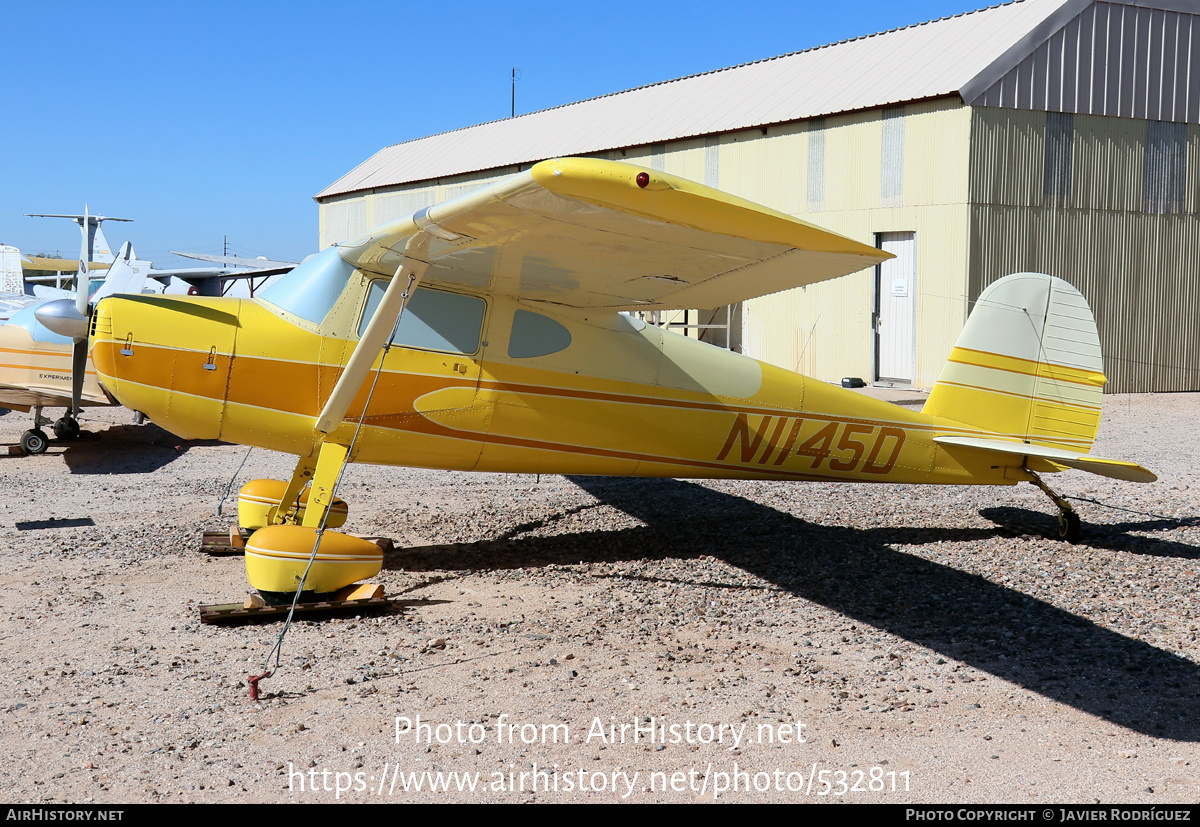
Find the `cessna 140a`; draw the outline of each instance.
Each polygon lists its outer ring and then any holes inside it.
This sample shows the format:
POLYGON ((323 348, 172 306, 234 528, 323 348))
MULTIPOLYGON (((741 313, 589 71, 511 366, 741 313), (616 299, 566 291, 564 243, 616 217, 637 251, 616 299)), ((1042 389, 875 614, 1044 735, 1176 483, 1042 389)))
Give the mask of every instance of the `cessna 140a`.
POLYGON ((1037 474, 1074 468, 1131 481, 1153 481, 1155 475, 1136 464, 1087 455, 1097 431, 1104 378, 1096 328, 1083 297, 1066 282, 1041 274, 1017 274, 998 281, 982 294, 922 413, 871 399, 642 323, 624 311, 718 306, 854 272, 883 260, 888 254, 760 206, 667 174, 609 161, 570 158, 546 161, 468 195, 426 209, 315 255, 255 299, 113 296, 99 303, 90 319, 93 361, 103 385, 117 400, 183 437, 220 439, 296 454, 299 460, 289 481, 256 480, 243 487, 238 506, 250 583, 269 599, 301 590, 325 594, 379 571, 382 557, 376 545, 325 529, 344 520, 344 506, 333 494, 347 461, 498 472, 994 485, 1033 481, 1059 504, 1061 535, 1074 540, 1080 522, 1069 504, 1043 484, 1037 474))

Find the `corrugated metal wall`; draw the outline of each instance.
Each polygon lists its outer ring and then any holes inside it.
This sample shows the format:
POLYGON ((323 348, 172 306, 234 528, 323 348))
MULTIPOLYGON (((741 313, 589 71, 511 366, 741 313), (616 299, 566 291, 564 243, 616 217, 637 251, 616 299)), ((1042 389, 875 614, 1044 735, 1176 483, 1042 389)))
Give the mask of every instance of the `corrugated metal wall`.
POLYGON ((451 199, 517 171, 515 167, 509 169, 466 175, 438 182, 421 182, 405 187, 395 187, 382 190, 364 192, 319 203, 319 245, 322 250, 331 244, 351 240, 376 224, 408 216, 427 206, 451 199))
POLYGON ((1200 14, 1099 2, 1088 7, 978 96, 966 95, 970 105, 1103 115, 1136 119, 1200 123, 1200 14))
POLYGON ((970 271, 969 289, 972 299, 988 284, 1007 273, 1028 270, 1060 276, 1078 287, 1091 304, 1100 332, 1110 392, 1183 391, 1200 390, 1200 342, 1195 321, 1200 315, 1200 218, 1197 214, 1197 162, 1200 158, 1200 128, 1079 114, 1073 118, 1070 156, 1073 160, 1069 193, 1047 199, 1047 176, 1058 174, 1065 153, 1046 148, 1063 139, 1061 122, 1042 113, 978 107, 972 110, 973 149, 971 154, 970 271))
POLYGON ((364 231, 368 225, 367 206, 367 196, 345 198, 330 202, 321 205, 319 222, 322 248, 335 241, 344 240, 354 237, 364 231), (327 243, 326 238, 332 239, 327 243))

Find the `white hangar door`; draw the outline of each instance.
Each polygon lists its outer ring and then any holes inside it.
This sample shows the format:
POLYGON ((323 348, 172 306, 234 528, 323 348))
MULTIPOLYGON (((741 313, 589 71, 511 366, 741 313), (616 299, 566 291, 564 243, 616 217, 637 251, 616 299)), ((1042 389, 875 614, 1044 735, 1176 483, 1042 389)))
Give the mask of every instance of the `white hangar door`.
POLYGON ((875 364, 875 382, 912 383, 915 375, 915 233, 909 232, 877 233, 877 247, 896 256, 876 266, 874 314, 875 364))

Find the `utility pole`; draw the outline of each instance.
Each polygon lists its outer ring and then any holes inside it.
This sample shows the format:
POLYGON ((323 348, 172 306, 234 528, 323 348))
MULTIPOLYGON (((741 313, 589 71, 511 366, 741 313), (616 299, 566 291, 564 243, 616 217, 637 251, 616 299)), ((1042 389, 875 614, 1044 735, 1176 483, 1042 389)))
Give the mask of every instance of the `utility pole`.
POLYGON ((515 83, 520 77, 519 70, 514 66, 511 71, 511 104, 510 117, 515 117, 515 83))

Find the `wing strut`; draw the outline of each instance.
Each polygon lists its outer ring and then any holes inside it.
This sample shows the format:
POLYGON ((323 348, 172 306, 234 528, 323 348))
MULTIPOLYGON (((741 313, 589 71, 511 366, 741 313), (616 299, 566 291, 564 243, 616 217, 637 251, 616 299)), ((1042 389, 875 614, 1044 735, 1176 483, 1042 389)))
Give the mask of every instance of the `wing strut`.
POLYGON ((342 469, 352 450, 367 411, 365 403, 358 425, 348 440, 343 436, 338 440, 330 437, 341 425, 349 408, 371 369, 377 354, 381 354, 379 372, 398 321, 428 265, 429 236, 421 230, 407 240, 403 259, 316 421, 313 438, 317 444, 317 454, 300 457, 271 521, 274 525, 286 523, 305 485, 313 482, 303 524, 312 526, 323 525, 328 506, 332 504, 342 469))
POLYGON ((375 386, 373 381, 357 425, 349 439, 330 437, 342 423, 351 403, 365 380, 378 352, 380 361, 375 377, 377 381, 400 318, 415 288, 428 266, 428 247, 431 236, 422 230, 408 239, 401 263, 318 418, 314 434, 320 444, 315 464, 311 456, 300 458, 273 520, 277 524, 283 522, 292 504, 296 502, 305 483, 311 478, 312 484, 302 525, 314 529, 314 544, 304 573, 300 578, 284 626, 267 656, 264 673, 247 678, 252 699, 258 700, 259 682, 274 675, 281 663, 282 644, 324 535, 329 509, 363 424, 375 386))
POLYGON ((406 242, 403 261, 385 291, 383 297, 317 420, 315 428, 320 438, 327 436, 341 424, 351 403, 364 382, 376 356, 386 345, 390 346, 390 337, 415 287, 423 276, 428 266, 428 249, 431 236, 423 231, 419 231, 406 242))

